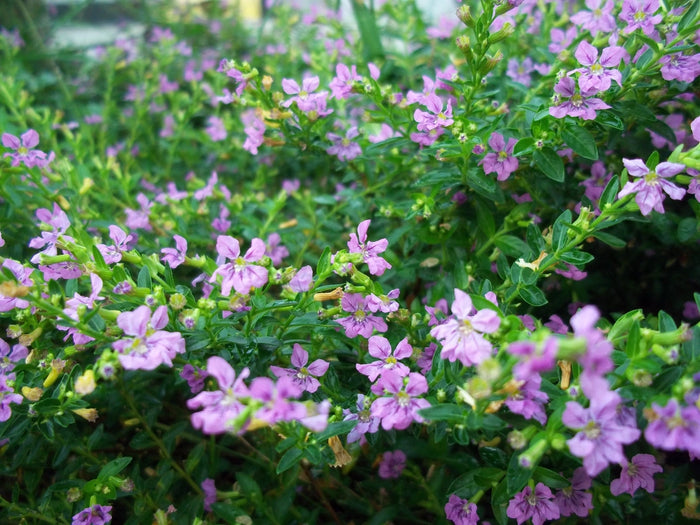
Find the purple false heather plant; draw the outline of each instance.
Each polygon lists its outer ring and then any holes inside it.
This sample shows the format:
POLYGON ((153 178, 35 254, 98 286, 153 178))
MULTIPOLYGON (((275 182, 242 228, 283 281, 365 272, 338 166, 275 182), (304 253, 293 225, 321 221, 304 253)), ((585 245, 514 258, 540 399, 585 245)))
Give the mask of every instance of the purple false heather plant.
POLYGON ((205 132, 208 134, 212 141, 216 142, 223 141, 227 136, 227 132, 223 120, 215 116, 211 116, 207 121, 209 125, 205 128, 205 132))
POLYGON ((248 421, 240 422, 243 426, 238 429, 234 428, 234 420, 241 414, 245 407, 242 401, 250 396, 249 390, 243 381, 250 375, 249 368, 243 368, 237 378, 235 371, 227 361, 217 356, 212 356, 207 361, 206 373, 217 380, 218 390, 201 392, 187 401, 187 407, 191 410, 202 409, 191 415, 192 426, 206 434, 221 434, 231 431, 244 431, 248 421))
POLYGON ((112 519, 111 513, 112 506, 104 506, 96 504, 84 509, 72 517, 72 521, 71 525, 103 525, 110 522, 112 519))
POLYGON ((274 232, 267 237, 266 248, 265 255, 270 258, 274 266, 278 266, 282 264, 282 260, 289 255, 288 249, 284 246, 280 244, 281 238, 278 233, 274 232))
POLYGON ((32 149, 38 145, 39 141, 39 135, 35 130, 30 129, 18 137, 4 132, 1 139, 4 147, 16 150, 13 152, 6 152, 3 157, 11 157, 11 166, 16 167, 23 163, 27 168, 37 167, 42 168, 46 168, 54 158, 54 153, 52 152, 48 155, 43 151, 32 149))
POLYGON ((450 38, 454 30, 460 22, 457 17, 444 15, 440 17, 436 26, 428 27, 425 32, 431 38, 444 40, 450 38))
POLYGON ((299 344, 294 344, 291 359, 291 364, 296 368, 283 368, 276 366, 270 366, 270 370, 279 378, 289 375, 302 391, 306 391, 312 393, 316 392, 321 385, 317 378, 323 376, 329 368, 330 363, 322 359, 317 359, 307 366, 309 355, 307 351, 299 344))
POLYGON ((346 65, 340 63, 336 65, 336 76, 331 81, 329 85, 332 93, 332 97, 338 99, 345 99, 349 98, 352 92, 354 82, 362 80, 362 76, 357 73, 356 65, 352 65, 349 69, 346 65))
POLYGON ((347 244, 349 253, 362 253, 363 261, 368 265, 370 274, 380 276, 388 269, 392 268, 391 264, 386 261, 380 254, 387 250, 388 242, 386 238, 375 241, 367 241, 367 233, 371 220, 368 219, 363 221, 358 225, 357 234, 353 233, 350 234, 350 239, 347 244))
POLYGON ((432 328, 430 334, 442 344, 441 357, 452 362, 458 360, 465 366, 470 366, 478 364, 490 357, 492 352, 492 345, 481 335, 495 332, 500 325, 500 318, 494 310, 486 309, 474 312, 472 301, 468 294, 458 289, 454 289, 455 299, 451 306, 452 317, 445 322, 432 328))
POLYGON ((558 519, 560 516, 559 508, 553 500, 553 496, 551 490, 542 483, 537 483, 533 490, 530 486, 526 486, 521 492, 517 493, 513 499, 509 502, 506 513, 508 517, 515 519, 519 525, 532 518, 532 525, 542 525, 545 521, 558 519))
POLYGON ((317 106, 316 99, 320 94, 312 94, 319 86, 319 76, 306 77, 302 82, 301 88, 295 80, 284 78, 282 81, 282 88, 287 95, 293 96, 282 103, 282 106, 287 108, 296 102, 297 107, 304 112, 315 110, 317 106))
POLYGON ((406 95, 406 101, 410 104, 419 103, 425 105, 427 100, 431 95, 435 95, 435 91, 437 88, 434 80, 424 74, 422 77, 423 79, 424 87, 422 92, 408 91, 406 95))
POLYGON ((406 466, 406 456, 404 452, 400 450, 386 452, 382 455, 382 459, 379 465, 378 472, 379 477, 383 479, 398 479, 406 466))
POLYGON ((389 313, 397 311, 399 308, 399 303, 395 300, 400 294, 400 289, 394 289, 385 295, 383 294, 378 296, 374 294, 367 296, 368 307, 371 312, 375 312, 380 311, 384 313, 389 313))
MULTIPOLYGON (((80 319, 78 311, 80 307, 93 309, 96 300, 103 300, 104 297, 99 296, 103 286, 103 280, 95 273, 90 274, 91 284, 91 292, 89 296, 85 297, 77 293, 74 294, 73 298, 65 300, 66 308, 64 308, 63 313, 75 322, 79 322, 80 319)), ((72 336, 75 345, 86 344, 95 338, 82 334, 77 328, 65 326, 56 323, 56 328, 60 330, 67 331, 64 341, 72 336)))
POLYGON ((612 32, 617 29, 616 21, 613 12, 615 5, 614 0, 586 0, 585 5, 588 7, 589 11, 582 10, 571 16, 570 21, 583 29, 588 30, 595 39, 599 32, 607 34, 612 32))
POLYGON ((174 356, 185 352, 185 342, 179 332, 169 332, 162 330, 168 323, 168 312, 166 306, 160 306, 152 314, 148 306, 143 305, 131 312, 122 312, 117 318, 117 324, 129 338, 122 339, 113 343, 113 348, 119 352, 119 361, 124 368, 130 370, 140 369, 145 370, 153 370, 163 363, 172 368, 174 356))
POLYGON ((659 0, 624 0, 619 16, 622 21, 627 22, 627 26, 623 30, 623 34, 628 34, 640 28, 644 34, 651 37, 655 31, 655 25, 660 23, 663 19, 662 15, 655 15, 660 6, 659 0))
POLYGON ((23 396, 14 392, 13 388, 7 385, 9 377, 4 374, 0 374, 0 423, 9 420, 11 416, 11 410, 10 406, 12 403, 21 404, 23 400, 23 396))
POLYGON ((201 487, 204 494, 204 510, 208 512, 212 511, 212 504, 216 502, 217 498, 217 493, 215 483, 215 479, 207 478, 201 483, 201 487))
POLYGON ((493 152, 487 154, 478 164, 483 166, 485 174, 497 173, 497 181, 504 181, 508 179, 511 174, 517 170, 519 164, 517 159, 512 155, 514 147, 517 141, 511 137, 506 145, 504 138, 500 133, 494 132, 489 138, 488 143, 493 152))
POLYGON ((425 420, 418 414, 419 410, 430 407, 428 400, 416 397, 428 392, 428 385, 424 376, 418 373, 411 372, 404 378, 394 370, 383 374, 371 389, 376 395, 388 394, 378 398, 371 404, 371 415, 381 419, 382 428, 389 430, 393 428, 400 430, 406 429, 413 422, 421 423, 425 420))
POLYGON ((70 221, 64 211, 55 203, 52 212, 44 208, 37 209, 36 215, 40 222, 51 227, 51 231, 42 231, 40 236, 30 240, 29 247, 35 249, 44 249, 30 258, 30 261, 35 264, 40 264, 42 255, 52 256, 57 254, 57 244, 61 235, 71 242, 72 238, 64 235, 70 225, 70 221))
POLYGON ((682 53, 672 53, 661 57, 658 62, 663 65, 660 70, 663 78, 668 81, 675 80, 690 83, 694 81, 700 74, 700 53, 692 55, 685 55, 682 53))
POLYGON ((248 294, 252 289, 264 286, 268 281, 268 269, 251 263, 259 261, 263 258, 266 249, 264 241, 258 238, 252 239, 251 246, 241 258, 239 241, 233 237, 221 235, 217 237, 216 247, 219 255, 218 261, 220 265, 214 272, 209 280, 215 283, 217 276, 221 275, 221 293, 225 296, 229 296, 232 288, 239 294, 248 294), (231 261, 224 264, 220 263, 227 260, 231 261))
POLYGON ((143 193, 139 193, 136 198, 136 200, 140 206, 138 210, 127 208, 125 210, 126 215, 125 224, 129 229, 144 229, 148 231, 152 230, 149 218, 150 211, 153 205, 153 204, 143 193))
POLYGON ((402 339, 396 346, 395 350, 392 351, 391 345, 387 339, 382 336, 371 336, 368 341, 368 350, 370 355, 378 360, 368 364, 356 364, 356 368, 361 374, 366 375, 372 383, 380 376, 388 371, 392 371, 402 377, 407 376, 411 370, 404 364, 399 362, 398 360, 410 357, 414 350, 408 342, 408 338, 402 339))
POLYGON ((601 100, 590 96, 595 93, 585 91, 577 92, 574 80, 567 76, 561 79, 554 87, 555 94, 553 98, 554 105, 549 107, 549 114, 556 118, 562 118, 569 116, 583 119, 584 120, 593 120, 597 117, 596 110, 610 109, 610 106, 601 100))
POLYGON ((369 338, 375 329, 379 332, 386 332, 388 328, 384 320, 380 317, 373 315, 369 309, 368 298, 358 293, 345 293, 341 300, 341 306, 342 310, 351 314, 350 316, 339 318, 334 320, 344 327, 346 336, 352 338, 361 335, 362 337, 369 338))
POLYGON ((310 265, 306 265, 299 269, 294 275, 288 284, 289 287, 293 292, 300 293, 306 292, 310 290, 313 283, 313 271, 310 265))
POLYGON ((381 419, 372 415, 370 408, 371 404, 364 394, 358 394, 356 404, 357 412, 353 413, 348 409, 343 409, 344 421, 357 421, 356 426, 347 434, 347 444, 359 441, 362 445, 366 440, 363 434, 370 433, 372 434, 377 432, 381 423, 381 419))
POLYGON ((184 366, 180 374, 181 377, 186 380, 190 389, 193 394, 198 394, 204 389, 205 381, 209 375, 207 371, 187 363, 184 366))
POLYGON ((583 459, 583 465, 588 475, 594 477, 606 468, 609 463, 623 463, 625 459, 623 445, 630 444, 637 440, 642 433, 633 425, 634 421, 620 422, 619 413, 621 398, 617 393, 603 389, 598 389, 595 393, 591 393, 589 408, 584 408, 578 403, 574 401, 567 402, 565 411, 562 416, 562 422, 568 427, 578 431, 574 437, 568 440, 569 449, 572 454, 583 459))
POLYGON ((588 491, 593 483, 583 467, 579 467, 574 471, 570 487, 563 488, 557 492, 554 499, 560 511, 561 516, 565 517, 575 515, 584 518, 588 516, 589 511, 593 509, 593 495, 588 491))
POLYGON ((29 352, 26 346, 19 344, 13 345, 11 349, 9 344, 0 337, 0 374, 10 379, 14 379, 14 374, 11 373, 16 363, 26 358, 29 352))
POLYGON ((129 245, 135 240, 133 235, 128 234, 116 225, 109 225, 109 235, 114 244, 109 246, 101 243, 96 245, 102 256, 106 264, 113 264, 121 261, 122 257, 121 253, 130 250, 129 245))
POLYGON ((429 132, 438 128, 445 128, 453 124, 451 100, 447 100, 447 106, 443 110, 443 104, 442 100, 438 95, 431 93, 423 98, 421 103, 427 107, 428 111, 423 111, 417 108, 414 112, 414 119, 417 123, 417 129, 422 132, 429 132))
POLYGON ((264 142, 265 125, 264 121, 257 116, 254 110, 243 111, 241 115, 241 120, 244 125, 244 132, 246 135, 246 139, 243 145, 244 149, 253 155, 258 155, 258 149, 264 142))
POLYGON ((176 234, 172 238, 175 240, 176 248, 165 247, 161 249, 162 256, 161 260, 172 268, 176 268, 185 262, 186 254, 188 246, 187 240, 181 236, 176 234))
POLYGON ((663 468, 657 464, 655 458, 650 454, 637 454, 631 458, 629 462, 625 461, 622 465, 622 470, 619 477, 610 483, 610 490, 612 494, 616 496, 625 493, 632 495, 640 488, 645 490, 650 493, 654 492, 655 486, 653 476, 656 473, 662 472, 663 468))
POLYGON ((558 348, 558 340, 554 337, 548 337, 545 341, 541 342, 527 341, 518 341, 510 344, 507 349, 509 353, 518 357, 519 361, 513 368, 514 379, 525 380, 535 374, 552 370, 556 364, 556 356, 558 348))
POLYGON ((299 397, 303 391, 301 386, 292 377, 283 375, 276 382, 268 377, 257 377, 252 380, 249 389, 251 398, 262 403, 255 413, 251 425, 258 426, 262 422, 271 426, 281 421, 290 421, 299 420, 307 415, 306 407, 302 404, 289 400, 299 397))
POLYGON ((644 416, 649 422, 644 432, 644 437, 651 445, 664 450, 685 450, 689 452, 695 457, 700 457, 700 410, 695 406, 681 406, 676 399, 670 398, 664 408, 653 402, 650 408, 644 408, 644 416))
POLYGON ((444 508, 445 513, 448 520, 452 521, 454 525, 477 525, 479 519, 477 511, 477 507, 475 503, 470 503, 469 500, 458 497, 456 494, 451 494, 444 508))
POLYGON ((339 160, 345 161, 349 161, 359 156, 362 152, 360 145, 351 140, 355 138, 359 135, 359 132, 357 126, 352 126, 347 131, 345 137, 329 132, 326 134, 326 138, 332 142, 332 146, 326 149, 327 154, 337 156, 339 160))
POLYGON ((583 67, 572 70, 568 74, 579 73, 578 84, 582 93, 592 94, 608 90, 613 80, 621 87, 622 76, 620 71, 616 69, 623 59, 629 60, 629 55, 623 47, 617 46, 611 46, 604 48, 598 61, 598 50, 585 40, 580 42, 574 56, 583 67))
POLYGON ((541 382, 541 376, 535 373, 531 375, 518 387, 517 391, 509 395, 505 402, 505 404, 511 412, 521 415, 526 419, 534 419, 544 426, 547 421, 547 416, 545 410, 545 403, 549 400, 549 396, 540 390, 541 382))
MULTIPOLYGON (((33 281, 29 278, 33 269, 24 267, 21 263, 12 259, 5 259, 1 266, 10 270, 19 285, 30 287, 33 286, 33 281)), ((23 309, 29 307, 29 302, 21 297, 7 296, 0 293, 0 312, 7 312, 16 308, 19 309, 23 309)))
POLYGON ((663 200, 665 192, 671 199, 678 200, 683 198, 687 191, 666 180, 686 170, 685 165, 671 162, 661 162, 652 170, 640 159, 629 159, 623 158, 623 163, 630 176, 639 178, 634 181, 628 181, 618 194, 618 199, 630 194, 635 194, 635 201, 639 207, 641 213, 646 216, 653 210, 664 214, 663 200))

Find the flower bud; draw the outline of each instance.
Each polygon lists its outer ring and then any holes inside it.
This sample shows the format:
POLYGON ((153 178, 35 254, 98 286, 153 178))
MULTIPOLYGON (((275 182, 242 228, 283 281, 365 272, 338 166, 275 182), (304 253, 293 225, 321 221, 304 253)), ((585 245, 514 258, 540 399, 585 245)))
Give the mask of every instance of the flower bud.
POLYGON ((74 389, 76 393, 82 395, 86 395, 91 393, 95 390, 96 386, 95 376, 94 371, 91 369, 86 371, 80 376, 76 380, 74 389))
POLYGON ((488 45, 492 45, 499 42, 504 40, 512 35, 515 31, 514 27, 510 22, 506 22, 500 30, 488 36, 488 45))
POLYGON ((90 422, 95 422, 98 417, 98 411, 94 408, 80 408, 78 409, 73 409, 72 412, 86 420, 90 422))
POLYGON ((456 38, 455 43, 467 60, 471 59, 472 55, 470 41, 469 37, 466 35, 461 35, 456 38))
POLYGON ((483 76, 491 71, 503 60, 504 56, 502 52, 499 50, 492 56, 486 54, 486 62, 483 63, 479 69, 479 71, 483 76))
POLYGON ((473 17, 471 13, 470 6, 466 5, 461 5, 457 10, 456 14, 460 21, 470 28, 474 27, 475 22, 473 17))
POLYGON ((43 389, 38 387, 34 387, 22 386, 21 391, 22 395, 28 400, 32 402, 38 401, 41 397, 43 393, 43 389))

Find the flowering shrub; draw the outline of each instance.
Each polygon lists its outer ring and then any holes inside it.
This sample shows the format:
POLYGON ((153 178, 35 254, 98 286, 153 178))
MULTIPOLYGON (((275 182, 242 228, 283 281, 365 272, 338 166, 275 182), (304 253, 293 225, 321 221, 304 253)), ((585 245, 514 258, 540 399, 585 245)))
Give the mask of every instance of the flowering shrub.
POLYGON ((700 455, 700 124, 697 95, 700 72, 700 3, 682 0, 554 2, 484 0, 459 4, 456 15, 432 23, 410 2, 353 2, 349 14, 317 5, 307 12, 270 0, 260 27, 251 29, 221 2, 175 16, 164 6, 144 17, 150 24, 144 39, 121 39, 74 62, 73 56, 42 55, 13 27, 0 31, 0 199, 0 432, 3 474, 0 519, 9 523, 457 523, 621 522, 700 519, 695 483, 700 455))

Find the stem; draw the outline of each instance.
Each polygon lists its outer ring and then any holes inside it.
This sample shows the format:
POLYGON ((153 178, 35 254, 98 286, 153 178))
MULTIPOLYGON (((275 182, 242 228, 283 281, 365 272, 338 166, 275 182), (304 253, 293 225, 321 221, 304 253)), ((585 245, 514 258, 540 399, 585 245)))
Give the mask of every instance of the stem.
MULTIPOLYGON (((4 507, 11 511, 19 514, 23 518, 32 518, 41 521, 49 523, 59 523, 58 521, 45 515, 41 513, 5 500, 1 495, 0 498, 0 507, 4 507)), ((61 523, 66 523, 62 518, 61 523)))

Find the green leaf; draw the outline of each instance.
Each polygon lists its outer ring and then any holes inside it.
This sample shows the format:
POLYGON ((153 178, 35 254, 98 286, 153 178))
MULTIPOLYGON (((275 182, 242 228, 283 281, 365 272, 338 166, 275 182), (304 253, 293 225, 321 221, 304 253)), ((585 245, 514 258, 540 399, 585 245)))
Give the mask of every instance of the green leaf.
POLYGON ((355 19, 361 38, 363 54, 365 61, 369 62, 373 60, 383 58, 384 54, 381 39, 382 32, 378 29, 374 12, 366 3, 359 0, 352 0, 352 7, 355 19))
POLYGON ((594 256, 588 253, 578 250, 573 250, 568 252, 564 252, 559 255, 560 260, 570 264, 577 265, 584 265, 594 259, 594 256))
POLYGON ((261 489, 255 480, 247 473, 239 471, 236 475, 242 494, 255 504, 262 504, 263 499, 261 489))
POLYGON ((476 170, 470 170, 467 175, 467 183, 473 190, 491 200, 501 201, 502 197, 499 193, 499 189, 497 185, 496 180, 485 175, 481 169, 476 170))
POLYGON ((521 298, 529 304, 533 306, 542 306, 548 302, 544 294, 540 289, 535 286, 531 285, 526 285, 518 288, 518 292, 521 298))
POLYGON ((303 451, 300 449, 295 447, 289 449, 282 457, 279 462, 276 468, 276 473, 279 474, 288 470, 298 464, 299 461, 303 455, 303 451))
POLYGON ((562 137, 568 146, 579 155, 587 159, 593 160, 597 160, 599 156, 597 147, 593 136, 585 129, 575 124, 566 126, 562 131, 562 137))
POLYGON ((529 245, 519 238, 511 235, 499 235, 494 242, 497 247, 505 254, 512 257, 521 257, 526 258, 532 254, 529 245))
POLYGON ((145 288, 150 289, 152 288, 152 282, 151 275, 147 266, 143 266, 139 272, 137 280, 137 286, 141 288, 145 288))
POLYGON ((538 168, 549 178, 557 182, 563 182, 565 178, 565 172, 563 160, 556 153, 552 148, 545 147, 540 150, 536 150, 533 155, 533 158, 538 168))
POLYGON ((315 439, 318 441, 326 440, 332 437, 345 434, 351 431, 356 425, 357 421, 351 420, 349 421, 338 421, 330 423, 322 432, 317 433, 315 439))
POLYGON ((522 467, 519 462, 519 454, 515 453, 511 457, 506 474, 507 492, 509 496, 512 496, 523 489, 532 475, 533 469, 522 467))
POLYGON ((478 230, 485 238, 489 239, 495 235, 495 224, 494 215, 483 200, 477 197, 476 208, 478 230))
POLYGON ((221 519, 225 522, 230 524, 237 523, 237 518, 247 515, 243 511, 235 507, 230 504, 224 503, 218 503, 216 502, 211 505, 212 510, 217 517, 221 519))
POLYGON ((691 0, 688 8, 683 15, 679 21, 677 29, 678 33, 682 33, 686 28, 690 28, 695 21, 698 16, 698 12, 700 11, 700 3, 696 0, 691 0))
POLYGON ((513 155, 517 157, 523 155, 528 154, 535 149, 535 139, 531 137, 526 137, 519 140, 514 147, 513 151, 513 155))
POLYGON ((613 175, 601 195, 599 202, 599 208, 604 209, 608 205, 613 203, 616 199, 620 188, 619 179, 617 175, 613 175))
POLYGON ((611 234, 605 232, 597 231, 593 233, 594 237, 614 248, 622 248, 626 246, 626 241, 623 240, 611 234))
POLYGON ((415 187, 419 187, 423 188, 425 187, 452 185, 461 181, 461 176, 459 172, 455 170, 447 170, 443 169, 441 170, 436 170, 428 172, 417 180, 413 185, 415 187))
POLYGON ((104 466, 100 471, 97 478, 101 480, 105 480, 110 477, 118 474, 131 462, 132 458, 130 457, 121 457, 111 461, 104 466))
POLYGON ((567 239, 566 233, 568 230, 568 225, 571 223, 572 215, 570 210, 565 210, 555 221, 552 230, 552 248, 556 251, 560 250, 566 243, 567 239))
POLYGON ((323 278, 331 273, 331 265, 330 261, 331 257, 331 252, 329 247, 327 246, 323 251, 320 257, 317 265, 316 272, 317 276, 323 278))
POLYGON ((678 240, 683 243, 691 241, 699 235, 700 235, 700 224, 696 218, 690 217, 686 217, 679 222, 677 232, 678 240))
POLYGON ((430 421, 449 421, 458 423, 463 421, 467 412, 465 407, 461 405, 451 404, 440 404, 419 410, 418 412, 421 416, 430 421))
POLYGON ((540 466, 536 467, 532 476, 536 483, 542 483, 551 488, 558 489, 563 489, 571 486, 571 482, 567 479, 559 474, 549 469, 540 466))

